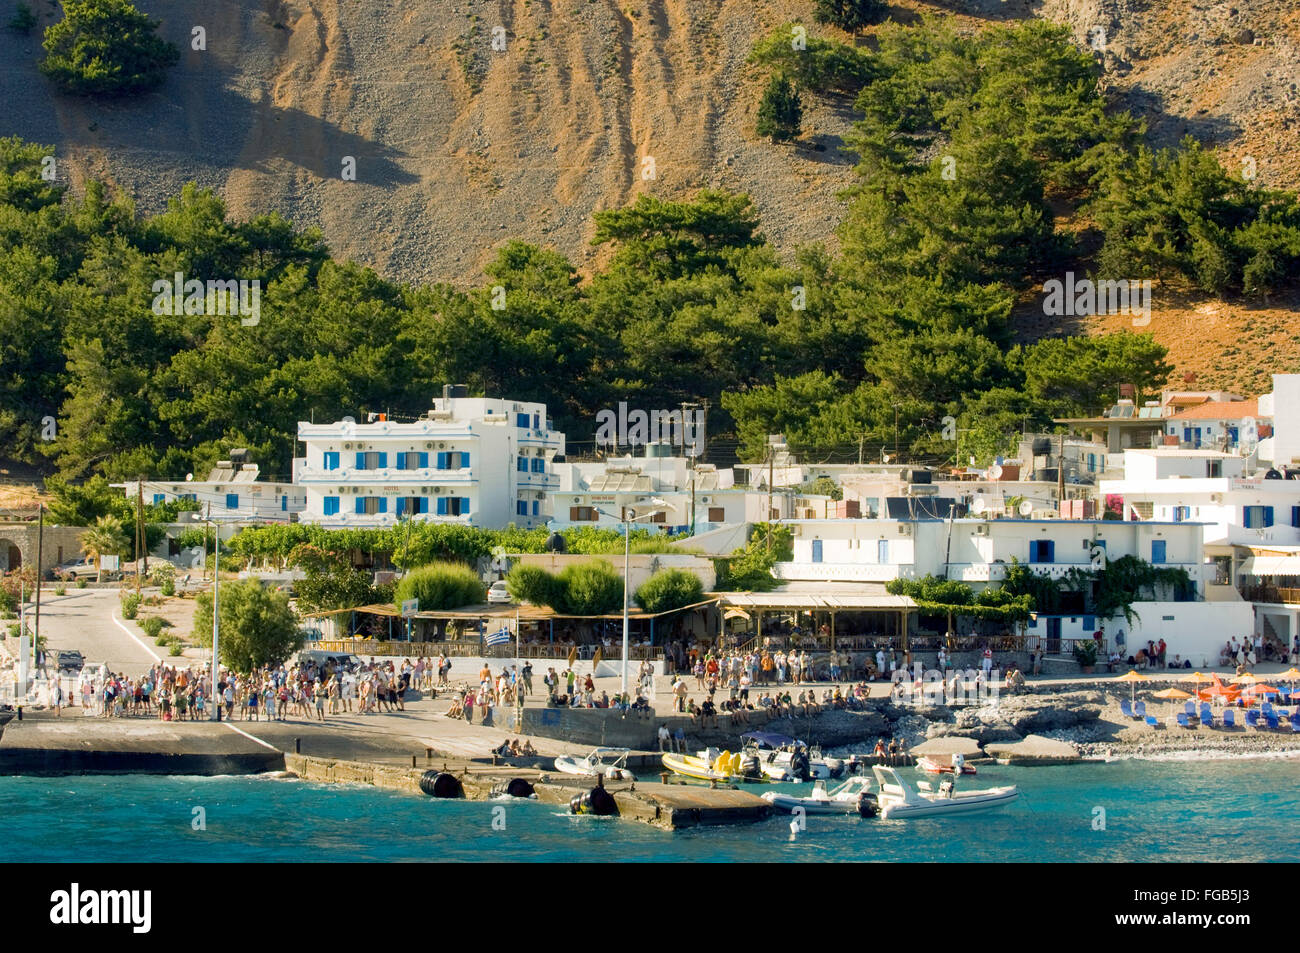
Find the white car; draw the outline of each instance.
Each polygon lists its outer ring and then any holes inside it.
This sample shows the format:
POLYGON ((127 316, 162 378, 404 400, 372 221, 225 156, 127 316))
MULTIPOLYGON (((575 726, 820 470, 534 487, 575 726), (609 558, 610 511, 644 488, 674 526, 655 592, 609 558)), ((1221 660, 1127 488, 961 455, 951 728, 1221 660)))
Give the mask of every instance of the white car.
POLYGON ((503 580, 499 580, 491 584, 487 591, 487 599, 488 603, 510 603, 512 600, 508 591, 506 582, 503 580))

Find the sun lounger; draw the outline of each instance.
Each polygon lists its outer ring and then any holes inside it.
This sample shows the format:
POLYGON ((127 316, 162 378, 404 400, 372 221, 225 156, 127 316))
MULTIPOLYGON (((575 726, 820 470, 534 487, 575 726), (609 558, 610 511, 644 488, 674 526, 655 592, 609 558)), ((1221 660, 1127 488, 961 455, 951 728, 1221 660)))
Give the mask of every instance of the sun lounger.
POLYGON ((1121 700, 1120 704, 1121 712, 1124 716, 1132 719, 1137 717, 1133 710, 1129 700, 1121 700))
POLYGON ((1159 720, 1154 715, 1146 715, 1145 720, 1146 724, 1154 728, 1159 728, 1160 726, 1159 720))
POLYGON ((1213 721, 1212 708, 1208 703, 1203 703, 1200 708, 1200 721, 1207 726, 1211 725, 1213 721))
POLYGON ((1270 711, 1265 714, 1267 724, 1270 730, 1279 730, 1280 722, 1278 716, 1275 712, 1270 711))
POLYGON ((1290 723, 1292 727, 1293 732, 1300 732, 1300 708, 1294 713, 1293 713, 1290 719, 1290 723))
POLYGON ((1231 709, 1225 709, 1221 716, 1221 726, 1226 729, 1231 729, 1236 727, 1235 712, 1231 709))
POLYGON ((1193 726, 1186 712, 1176 714, 1176 722, 1181 728, 1190 730, 1193 726))
POLYGON ((1134 712, 1137 717, 1142 718, 1146 718, 1147 716, 1146 707, 1144 701, 1138 701, 1134 706, 1134 712))
POLYGON ((1248 728, 1258 729, 1259 711, 1255 709, 1248 709, 1245 714, 1245 727, 1248 728))
POLYGON ((1196 707, 1194 702, 1190 700, 1185 702, 1184 712, 1189 718, 1194 718, 1198 717, 1196 707))

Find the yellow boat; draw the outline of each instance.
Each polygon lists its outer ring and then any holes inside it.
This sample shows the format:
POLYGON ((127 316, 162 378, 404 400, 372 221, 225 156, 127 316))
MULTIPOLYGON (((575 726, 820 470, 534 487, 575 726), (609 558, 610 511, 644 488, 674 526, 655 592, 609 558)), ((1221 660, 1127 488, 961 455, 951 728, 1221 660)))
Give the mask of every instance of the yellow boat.
POLYGON ((663 766, 679 775, 699 780, 724 782, 765 781, 755 758, 746 759, 742 753, 718 752, 714 749, 709 749, 696 756, 668 753, 662 755, 663 766))

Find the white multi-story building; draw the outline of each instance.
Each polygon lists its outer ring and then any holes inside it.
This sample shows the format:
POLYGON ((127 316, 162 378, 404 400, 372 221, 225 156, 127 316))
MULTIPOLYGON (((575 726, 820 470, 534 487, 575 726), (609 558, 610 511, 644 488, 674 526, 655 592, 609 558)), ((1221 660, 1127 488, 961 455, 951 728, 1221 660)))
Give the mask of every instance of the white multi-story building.
POLYGON ((1199 665, 1211 664, 1227 634, 1249 632, 1252 620, 1251 606, 1239 598, 1216 601, 1206 591, 1201 524, 1188 522, 1040 519, 881 520, 796 520, 790 524, 793 534, 793 560, 776 565, 774 574, 795 584, 857 582, 849 591, 867 593, 894 579, 936 576, 966 583, 978 590, 1001 582, 1013 558, 1037 573, 1062 578, 1072 570, 1100 570, 1111 560, 1131 555, 1157 566, 1184 569, 1195 585, 1197 601, 1174 601, 1172 592, 1154 593, 1158 601, 1134 603, 1136 614, 1132 623, 1121 616, 1105 620, 1085 613, 1038 614, 1025 626, 1028 634, 1040 637, 1049 656, 1057 654, 1070 639, 1088 638, 1103 628, 1111 645, 1123 635, 1128 654, 1149 640, 1167 639, 1170 659, 1177 653, 1199 665))
POLYGON ((307 504, 300 520, 338 527, 391 526, 404 519, 457 523, 497 529, 512 524, 525 528, 545 525, 551 518, 550 493, 558 487, 553 460, 564 453, 565 435, 551 429, 544 404, 492 398, 470 398, 459 385, 447 387, 427 415, 410 422, 391 421, 378 414, 362 425, 349 419, 327 424, 299 423, 298 438, 305 446, 305 456, 295 462, 294 482, 305 490, 307 504))
POLYGON ((1268 479, 1266 473, 1257 472, 1253 477, 1244 476, 1247 461, 1242 456, 1210 450, 1190 450, 1171 448, 1125 451, 1125 479, 1100 482, 1098 491, 1104 498, 1121 502, 1125 520, 1194 521, 1206 524, 1206 544, 1256 545, 1265 544, 1300 545, 1300 479, 1268 479))
MULTIPOLYGON (((290 522, 306 508, 306 495, 302 487, 289 483, 260 481, 258 464, 247 462, 244 451, 232 451, 232 459, 219 461, 203 480, 143 481, 143 501, 154 504, 184 499, 198 504, 200 510, 221 521, 290 522)), ((137 500, 141 481, 129 481, 121 485, 128 500, 137 500)))

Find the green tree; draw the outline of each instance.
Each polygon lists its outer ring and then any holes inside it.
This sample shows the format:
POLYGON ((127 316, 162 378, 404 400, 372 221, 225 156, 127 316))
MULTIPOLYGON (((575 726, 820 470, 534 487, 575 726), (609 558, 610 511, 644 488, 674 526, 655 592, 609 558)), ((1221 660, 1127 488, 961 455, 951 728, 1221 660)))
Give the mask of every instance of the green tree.
POLYGON ((566 566, 557 577, 560 605, 552 607, 563 614, 582 616, 601 615, 611 613, 621 608, 623 603, 623 577, 602 559, 566 566))
POLYGON ((126 0, 63 0, 64 19, 50 26, 45 32, 44 47, 47 53, 39 68, 65 92, 82 95, 126 94, 148 90, 163 83, 167 69, 179 61, 179 49, 155 35, 158 25, 126 0))
POLYGON ((777 75, 771 79, 763 95, 758 111, 756 130, 760 136, 769 136, 774 142, 789 141, 799 137, 802 115, 802 106, 798 92, 784 75, 777 75))
MULTIPOLYGON (((80 541, 84 551, 99 564, 101 556, 123 556, 129 551, 130 543, 120 519, 112 516, 100 516, 93 525, 81 534, 80 541)), ((102 581, 102 570, 97 570, 97 581, 102 581)))
POLYGON ((12 32, 25 35, 30 33, 32 29, 36 26, 38 21, 31 8, 28 4, 21 0, 16 5, 15 12, 12 18, 8 21, 7 28, 12 32))
MULTIPOLYGON (((222 663, 236 673, 247 673, 267 665, 277 665, 287 659, 303 642, 296 618, 284 592, 266 590, 256 579, 227 583, 221 587, 219 643, 222 663)), ((209 632, 213 626, 213 600, 211 592, 199 592, 194 618, 194 632, 209 632)))
POLYGON ((398 581, 393 604, 399 608, 403 601, 418 599, 420 611, 433 611, 451 609, 483 603, 486 597, 485 588, 477 573, 470 567, 461 563, 432 563, 411 570, 398 581))
POLYGON ((832 24, 846 31, 855 32, 863 27, 874 23, 887 12, 889 6, 882 0, 815 0, 815 17, 818 22, 832 24))
POLYGON ((703 587, 699 577, 688 571, 677 569, 666 569, 655 573, 635 591, 633 598, 637 605, 646 612, 655 613, 667 612, 697 603, 702 599, 703 587))

